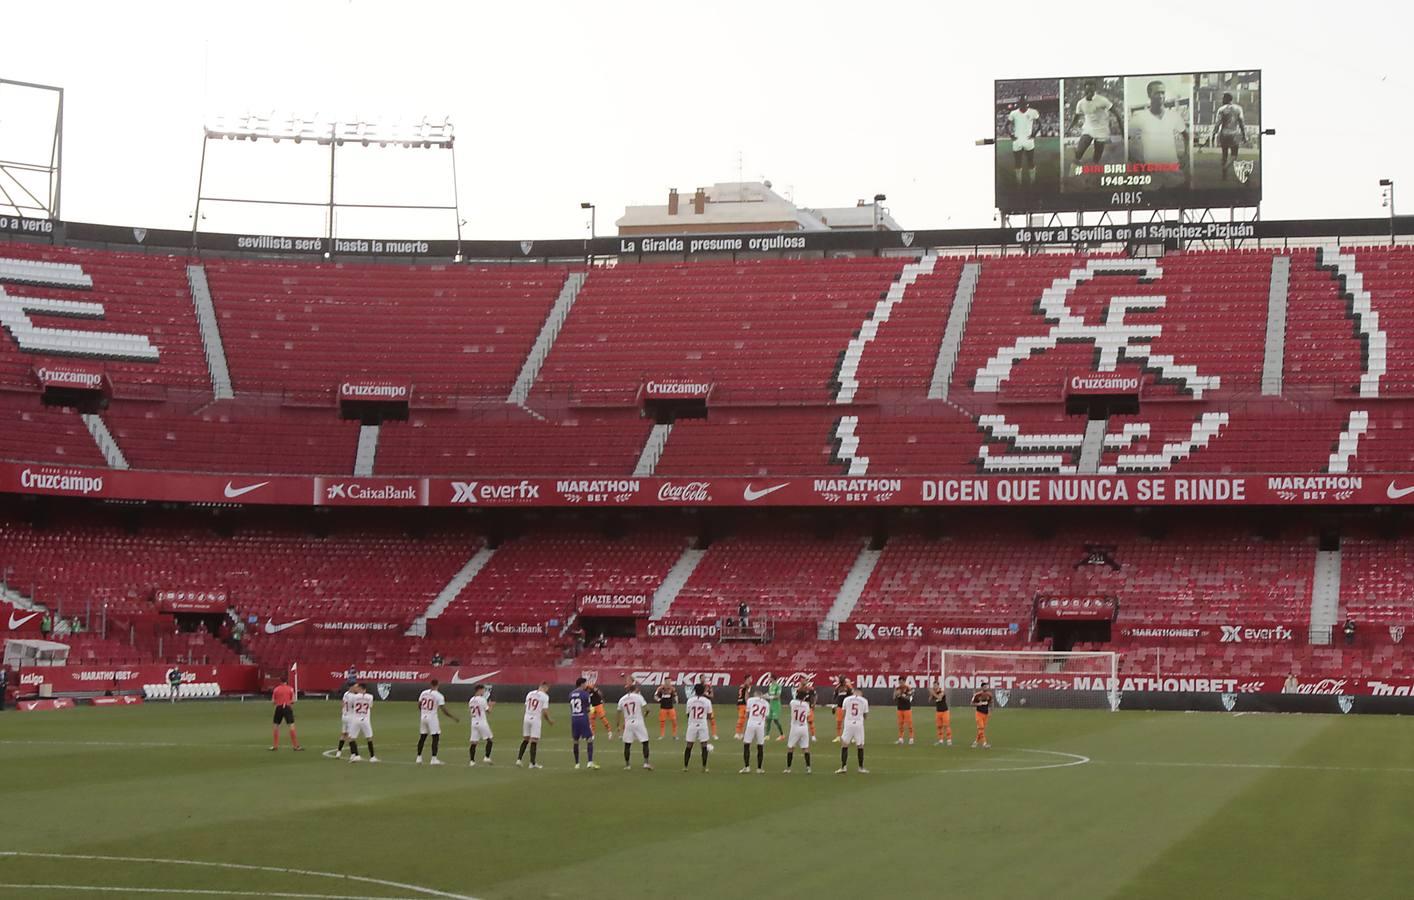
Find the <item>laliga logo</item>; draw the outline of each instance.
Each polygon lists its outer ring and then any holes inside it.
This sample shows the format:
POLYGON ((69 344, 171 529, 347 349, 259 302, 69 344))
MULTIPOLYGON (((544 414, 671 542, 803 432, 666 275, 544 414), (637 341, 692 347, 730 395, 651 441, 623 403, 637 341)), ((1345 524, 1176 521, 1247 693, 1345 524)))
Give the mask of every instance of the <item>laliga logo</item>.
MULTIPOLYGON (((1137 276, 1147 282, 1159 280, 1163 273, 1154 260, 1095 259, 1055 280, 1042 293, 1036 305, 1052 325, 1047 334, 1019 337, 1012 345, 1000 348, 976 373, 973 386, 978 393, 998 393, 1018 363, 1067 343, 1088 343, 1095 347, 1097 373, 1114 373, 1121 362, 1134 363, 1196 398, 1220 387, 1220 377, 1201 375, 1195 366, 1179 364, 1173 356, 1156 353, 1151 343, 1163 333, 1160 324, 1134 324, 1125 320, 1130 311, 1154 311, 1166 307, 1166 296, 1111 296, 1104 322, 1091 325, 1068 307, 1067 298, 1082 284, 1103 276, 1137 276)), ((978 452, 983 471, 1047 471, 1074 475, 1085 433, 1027 435, 1001 415, 979 415, 976 425, 987 435, 978 452), (991 456, 988 442, 1006 442, 1017 452, 998 457, 991 456)), ((1187 440, 1165 442, 1162 452, 1153 454, 1120 453, 1114 465, 1099 466, 1098 474, 1114 474, 1123 471, 1165 469, 1203 447, 1228 424, 1228 413, 1205 413, 1193 422, 1187 440)), ((1148 423, 1129 423, 1117 434, 1104 435, 1105 450, 1123 450, 1149 435, 1151 427, 1148 423)))

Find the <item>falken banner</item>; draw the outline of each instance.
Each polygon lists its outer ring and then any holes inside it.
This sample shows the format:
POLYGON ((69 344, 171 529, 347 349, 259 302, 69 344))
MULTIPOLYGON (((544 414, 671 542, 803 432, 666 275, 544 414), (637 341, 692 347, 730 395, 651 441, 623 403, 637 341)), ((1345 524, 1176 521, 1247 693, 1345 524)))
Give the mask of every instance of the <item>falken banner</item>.
POLYGON ((179 473, 0 462, 0 492, 115 500, 307 506, 390 506, 518 508, 549 507, 826 507, 830 506, 991 507, 1083 506, 1088 507, 1172 506, 1414 505, 1414 475, 995 475, 920 477, 644 478, 427 478, 179 473))

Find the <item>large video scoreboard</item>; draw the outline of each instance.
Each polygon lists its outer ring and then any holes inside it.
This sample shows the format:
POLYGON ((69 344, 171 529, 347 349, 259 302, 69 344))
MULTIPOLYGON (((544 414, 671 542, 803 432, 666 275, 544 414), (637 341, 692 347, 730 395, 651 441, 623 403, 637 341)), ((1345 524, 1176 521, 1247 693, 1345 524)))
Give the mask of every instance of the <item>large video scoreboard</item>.
POLYGON ((1003 212, 1105 210, 1257 205, 1261 196, 1260 70, 1139 75, 1102 75, 1004 80, 995 82, 995 135, 996 205, 1003 212))

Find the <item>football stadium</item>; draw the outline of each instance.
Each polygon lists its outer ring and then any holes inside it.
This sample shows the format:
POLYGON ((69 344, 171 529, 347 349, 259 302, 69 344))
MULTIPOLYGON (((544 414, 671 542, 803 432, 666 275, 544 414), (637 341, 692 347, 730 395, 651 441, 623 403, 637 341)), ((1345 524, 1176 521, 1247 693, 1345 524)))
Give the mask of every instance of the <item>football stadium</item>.
MULTIPOLYGON (((1345 159, 1323 184, 1325 90, 1371 121, 1404 75, 1311 67, 1278 37, 1195 51, 1204 27, 1076 64, 1087 26, 1051 9, 1055 30, 1006 40, 1011 53, 919 59, 929 31, 857 7, 761 8, 760 34, 747 38, 738 9, 495 9, 435 5, 420 22, 393 4, 328 2, 290 10, 283 34, 209 10, 153 3, 121 56, 102 45, 140 20, 81 2, 21 12, 17 25, 74 30, 73 42, 8 58, 0 91, 0 897, 456 898, 865 897, 1411 897, 1414 769, 1414 453, 1414 219, 1396 215, 1395 186, 1408 161, 1381 148, 1345 159), (744 104, 806 72, 815 92, 796 107, 718 109, 728 94, 744 104), (953 101, 906 94, 907 74, 931 65, 953 101), (897 73, 857 53, 862 38, 896 41, 897 73), (802 57, 786 64, 777 37, 799 24, 802 57)), ((912 8, 941 31, 952 8, 912 8)), ((998 25, 956 10, 958 29, 998 25)))

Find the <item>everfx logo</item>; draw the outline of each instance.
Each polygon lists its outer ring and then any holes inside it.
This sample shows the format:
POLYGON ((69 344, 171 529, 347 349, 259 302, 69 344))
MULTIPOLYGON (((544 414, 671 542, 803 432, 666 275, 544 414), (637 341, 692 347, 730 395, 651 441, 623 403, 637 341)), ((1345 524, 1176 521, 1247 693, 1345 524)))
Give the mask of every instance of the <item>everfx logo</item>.
POLYGON ((479 482, 452 482, 452 485, 454 493, 452 503, 471 503, 473 504, 478 502, 475 494, 475 490, 479 482))
POLYGON ((1242 630, 1242 626, 1234 625, 1221 625, 1221 635, 1220 642, 1243 642, 1242 630))

